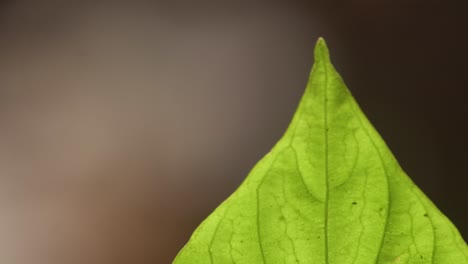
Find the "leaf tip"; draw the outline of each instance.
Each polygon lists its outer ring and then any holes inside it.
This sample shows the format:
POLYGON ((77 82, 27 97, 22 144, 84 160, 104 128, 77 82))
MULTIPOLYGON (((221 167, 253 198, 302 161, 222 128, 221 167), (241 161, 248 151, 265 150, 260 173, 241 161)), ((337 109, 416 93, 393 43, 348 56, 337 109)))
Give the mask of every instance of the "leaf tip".
POLYGON ((319 37, 316 44, 314 53, 315 61, 318 62, 322 61, 327 62, 329 62, 330 61, 329 50, 326 43, 325 39, 321 37, 319 37))

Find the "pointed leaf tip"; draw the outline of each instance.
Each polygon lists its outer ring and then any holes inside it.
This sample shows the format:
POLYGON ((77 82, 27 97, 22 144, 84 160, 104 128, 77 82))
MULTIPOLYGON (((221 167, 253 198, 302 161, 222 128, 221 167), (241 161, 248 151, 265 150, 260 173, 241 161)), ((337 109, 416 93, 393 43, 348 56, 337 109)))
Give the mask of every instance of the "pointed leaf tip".
POLYGON ((325 61, 325 62, 329 62, 330 61, 329 50, 326 43, 325 39, 321 37, 319 37, 316 44, 314 52, 314 58, 316 62, 325 61))

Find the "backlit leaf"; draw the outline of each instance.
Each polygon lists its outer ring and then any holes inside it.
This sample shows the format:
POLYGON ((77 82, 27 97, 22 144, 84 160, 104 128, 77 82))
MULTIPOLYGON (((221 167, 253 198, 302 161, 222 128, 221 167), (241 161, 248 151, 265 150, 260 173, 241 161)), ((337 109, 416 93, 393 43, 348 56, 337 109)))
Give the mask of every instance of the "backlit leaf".
POLYGON ((331 63, 325 42, 320 38, 315 49, 315 61, 306 90, 290 125, 285 134, 272 150, 257 164, 240 187, 200 225, 184 248, 174 260, 174 264, 384 264, 422 263, 449 264, 468 264, 468 248, 455 227, 418 188, 403 171, 384 142, 362 112, 331 63))

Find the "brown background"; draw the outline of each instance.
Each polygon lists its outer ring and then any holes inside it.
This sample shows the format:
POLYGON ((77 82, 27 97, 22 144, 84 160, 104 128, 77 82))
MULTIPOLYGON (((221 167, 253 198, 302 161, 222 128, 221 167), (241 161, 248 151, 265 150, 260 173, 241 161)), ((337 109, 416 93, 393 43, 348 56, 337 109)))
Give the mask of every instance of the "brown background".
POLYGON ((21 264, 72 264, 169 263, 199 223, 236 188, 254 164, 270 149, 286 128, 304 88, 313 58, 313 45, 320 35, 327 39, 335 63, 351 90, 410 176, 455 223, 468 238, 466 143, 467 130, 468 42, 466 7, 459 1, 285 1, 194 1, 188 0, 154 1, 0 1, 0 263, 21 264))

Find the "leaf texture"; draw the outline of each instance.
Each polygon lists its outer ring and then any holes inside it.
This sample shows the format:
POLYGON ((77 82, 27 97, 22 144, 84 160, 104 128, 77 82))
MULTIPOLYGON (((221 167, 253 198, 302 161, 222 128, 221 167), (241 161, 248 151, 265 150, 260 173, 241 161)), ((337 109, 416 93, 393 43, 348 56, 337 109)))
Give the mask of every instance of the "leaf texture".
POLYGON ((253 169, 241 186, 199 226, 173 263, 178 264, 401 264, 407 263, 468 264, 468 247, 454 226, 406 175, 384 142, 362 112, 330 61, 328 49, 323 39, 319 39, 315 48, 315 63, 310 75, 306 90, 290 125, 285 134, 275 146, 253 169))

